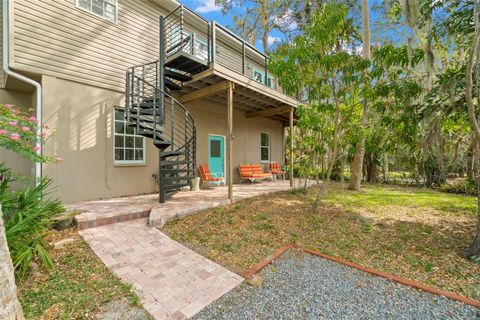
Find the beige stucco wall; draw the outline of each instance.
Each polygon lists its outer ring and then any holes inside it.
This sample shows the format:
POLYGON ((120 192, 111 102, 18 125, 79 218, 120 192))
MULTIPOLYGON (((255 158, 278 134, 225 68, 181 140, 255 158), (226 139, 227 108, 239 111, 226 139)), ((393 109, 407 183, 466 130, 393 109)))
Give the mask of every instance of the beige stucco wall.
POLYGON ((60 79, 48 76, 42 78, 44 110, 43 117, 45 122, 51 129, 53 134, 46 143, 45 152, 51 154, 57 154, 64 158, 64 162, 57 164, 49 164, 44 166, 44 175, 52 177, 57 188, 54 194, 66 203, 77 201, 155 192, 155 186, 152 174, 156 172, 158 164, 158 153, 150 139, 146 139, 146 164, 137 166, 124 166, 114 165, 113 156, 113 137, 112 119, 114 106, 124 106, 124 94, 118 92, 60 79))
MULTIPOLYGON (((263 118, 255 118, 249 119, 245 118, 245 112, 234 108, 236 107, 234 102, 233 129, 233 149, 234 183, 240 182, 237 167, 240 164, 255 163, 260 163, 260 134, 263 132, 270 133, 271 141, 271 160, 284 164, 283 135, 283 127, 280 122, 263 118)), ((227 136, 227 110, 226 106, 214 105, 204 102, 195 102, 187 105, 197 125, 197 164, 208 163, 208 134, 227 136)))
MULTIPOLYGON (((32 174, 33 164, 31 161, 25 159, 11 151, 0 148, 0 163, 6 163, 6 165, 16 173, 24 175, 28 175, 32 174)), ((30 109, 34 104, 34 98, 33 94, 27 92, 23 92, 0 89, 0 104, 12 104, 16 106, 19 110, 24 111, 30 109)))
MULTIPOLYGON (((53 194, 66 203, 77 201, 155 192, 155 186, 152 174, 156 172, 158 164, 158 153, 151 140, 147 139, 147 147, 146 164, 141 166, 118 166, 113 163, 113 138, 112 119, 114 106, 124 106, 124 95, 118 92, 51 77, 45 75, 42 80, 44 105, 44 121, 51 129, 52 134, 45 146, 45 153, 62 155, 64 162, 57 164, 48 164, 44 166, 44 175, 52 177, 57 188, 53 194)), ((235 168, 234 183, 239 180, 236 168, 240 163, 260 163, 260 132, 271 133, 271 159, 283 163, 283 129, 280 122, 262 118, 246 119, 243 111, 234 111, 234 121, 233 164, 235 168)), ((226 107, 198 102, 187 106, 196 122, 197 128, 197 163, 208 163, 208 134, 226 135, 226 107)))

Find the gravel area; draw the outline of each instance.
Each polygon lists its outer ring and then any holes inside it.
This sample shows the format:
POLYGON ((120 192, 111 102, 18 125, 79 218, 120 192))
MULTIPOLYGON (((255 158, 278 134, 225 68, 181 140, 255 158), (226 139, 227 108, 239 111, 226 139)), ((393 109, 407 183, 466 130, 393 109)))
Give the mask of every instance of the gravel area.
POLYGON ((260 286, 251 286, 244 283, 201 311, 193 319, 335 319, 476 319, 480 319, 480 309, 455 301, 414 289, 322 258, 290 250, 262 272, 264 283, 260 286))

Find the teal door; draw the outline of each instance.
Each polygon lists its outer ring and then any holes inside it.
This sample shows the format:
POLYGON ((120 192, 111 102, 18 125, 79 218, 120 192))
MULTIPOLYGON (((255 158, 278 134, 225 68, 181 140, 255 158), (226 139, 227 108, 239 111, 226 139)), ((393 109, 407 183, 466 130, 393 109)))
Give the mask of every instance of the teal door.
POLYGON ((224 148, 225 142, 223 136, 209 135, 209 167, 211 172, 214 177, 224 177, 224 148))

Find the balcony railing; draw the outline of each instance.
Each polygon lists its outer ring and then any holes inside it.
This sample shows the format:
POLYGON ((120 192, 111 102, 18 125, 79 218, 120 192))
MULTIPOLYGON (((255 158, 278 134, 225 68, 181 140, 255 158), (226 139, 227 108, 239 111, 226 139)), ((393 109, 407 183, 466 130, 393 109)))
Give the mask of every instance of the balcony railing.
POLYGON ((172 55, 180 51, 187 53, 199 59, 204 61, 208 64, 215 63, 243 75, 275 90, 283 92, 276 80, 268 71, 268 56, 230 30, 219 24, 214 21, 210 22, 205 19, 187 7, 181 5, 174 11, 165 17, 166 49, 167 58, 172 55))

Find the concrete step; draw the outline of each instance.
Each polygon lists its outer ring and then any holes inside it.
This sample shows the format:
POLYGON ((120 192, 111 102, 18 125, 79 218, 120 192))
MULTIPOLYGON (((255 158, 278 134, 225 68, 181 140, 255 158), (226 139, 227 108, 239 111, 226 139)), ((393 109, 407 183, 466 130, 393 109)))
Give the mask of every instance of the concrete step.
POLYGON ((150 195, 126 197, 92 201, 88 201, 66 205, 67 211, 77 211, 79 212, 75 217, 76 226, 78 230, 82 230, 138 219, 148 218, 152 209, 158 202, 158 194, 152 194, 150 195))

